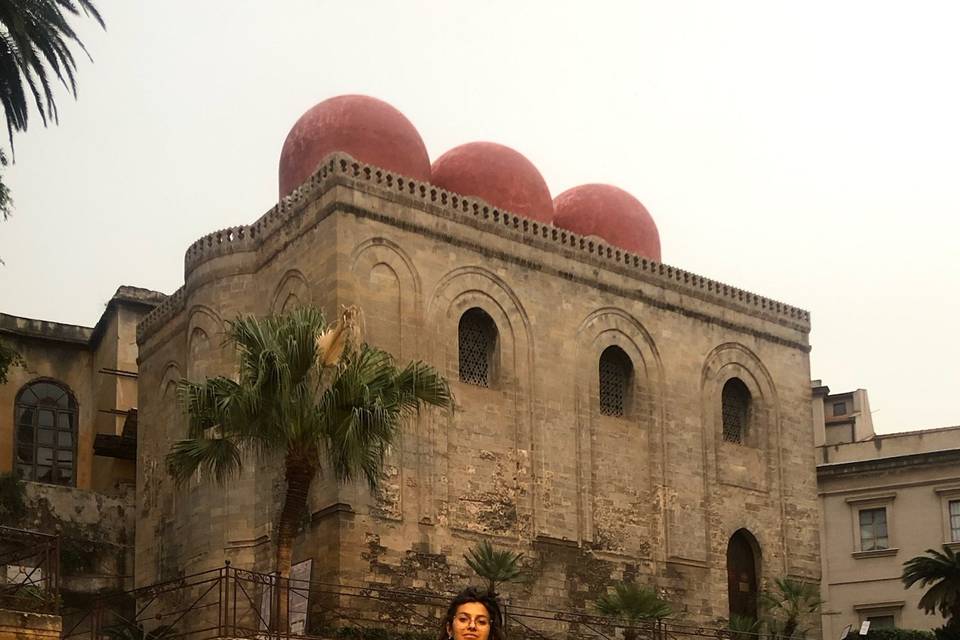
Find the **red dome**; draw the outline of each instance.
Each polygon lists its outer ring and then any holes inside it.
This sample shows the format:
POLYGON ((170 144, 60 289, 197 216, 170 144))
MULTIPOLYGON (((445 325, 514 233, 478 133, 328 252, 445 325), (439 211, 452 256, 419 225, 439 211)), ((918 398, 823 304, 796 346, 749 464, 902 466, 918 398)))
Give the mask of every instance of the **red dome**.
POLYGON ((554 220, 555 225, 582 235, 594 235, 615 246, 659 262, 661 258, 660 240, 655 222, 642 203, 625 191, 611 185, 601 184, 587 184, 572 188, 558 195, 554 202, 556 214, 554 220))
POLYGON ((345 95, 328 99, 314 106, 301 116, 288 133, 282 149, 279 165, 279 193, 281 198, 293 191, 313 174, 324 157, 335 151, 342 151, 363 162, 421 181, 430 181, 430 165, 428 153, 418 131, 402 113, 383 101, 363 95, 345 95))
POLYGON ((552 221, 554 212, 549 190, 542 176, 535 166, 521 154, 511 148, 491 142, 473 142, 450 149, 433 163, 431 181, 441 188, 466 196, 476 196, 501 209, 547 223, 552 221))

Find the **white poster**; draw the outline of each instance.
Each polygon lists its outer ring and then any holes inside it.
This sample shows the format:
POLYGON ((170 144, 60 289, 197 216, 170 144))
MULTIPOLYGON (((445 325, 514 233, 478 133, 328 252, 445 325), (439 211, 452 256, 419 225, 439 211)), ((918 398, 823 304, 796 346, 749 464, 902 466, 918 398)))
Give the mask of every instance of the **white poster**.
POLYGON ((308 559, 292 566, 290 577, 289 608, 289 632, 296 635, 303 635, 305 631, 308 611, 310 584, 312 572, 312 559, 308 559))
MULTIPOLYGON (((288 600, 288 625, 289 633, 296 635, 301 635, 305 634, 309 601, 310 583, 312 572, 312 559, 308 559, 291 566, 288 600)), ((261 596, 260 617, 260 631, 267 631, 270 625, 271 617, 271 610, 274 603, 273 579, 271 577, 271 584, 265 586, 261 596)))

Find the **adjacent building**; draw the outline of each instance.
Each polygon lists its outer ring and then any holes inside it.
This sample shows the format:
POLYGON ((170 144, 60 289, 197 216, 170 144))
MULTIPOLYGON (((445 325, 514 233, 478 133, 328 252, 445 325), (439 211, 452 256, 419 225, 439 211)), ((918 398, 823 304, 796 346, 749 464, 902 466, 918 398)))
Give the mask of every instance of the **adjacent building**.
POLYGON ((0 314, 0 338, 23 355, 26 365, 9 368, 7 384, 0 385, 0 474, 11 473, 25 482, 26 513, 16 519, 7 514, 1 525, 61 534, 63 549, 63 593, 68 603, 71 595, 132 587, 136 460, 138 376, 136 326, 141 319, 166 297, 161 293, 122 285, 110 300, 94 328, 0 314))
POLYGON ((917 605, 923 591, 917 587, 905 590, 900 578, 904 561, 945 545, 960 547, 960 426, 880 435, 874 433, 866 390, 831 394, 829 388, 814 380, 813 391, 818 489, 821 510, 822 596, 826 601, 823 628, 824 639, 837 639, 846 625, 870 621, 873 627, 928 629, 943 625, 941 616, 924 614, 917 605))

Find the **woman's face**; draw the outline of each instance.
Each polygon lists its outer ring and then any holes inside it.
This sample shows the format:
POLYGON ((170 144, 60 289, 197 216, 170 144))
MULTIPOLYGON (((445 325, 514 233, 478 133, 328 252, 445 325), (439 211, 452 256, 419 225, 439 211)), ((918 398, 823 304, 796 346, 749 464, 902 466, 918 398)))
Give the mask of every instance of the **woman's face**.
POLYGON ((481 602, 470 602, 460 605, 457 609, 452 622, 448 626, 448 634, 455 640, 488 640, 490 632, 491 623, 487 609, 481 602))

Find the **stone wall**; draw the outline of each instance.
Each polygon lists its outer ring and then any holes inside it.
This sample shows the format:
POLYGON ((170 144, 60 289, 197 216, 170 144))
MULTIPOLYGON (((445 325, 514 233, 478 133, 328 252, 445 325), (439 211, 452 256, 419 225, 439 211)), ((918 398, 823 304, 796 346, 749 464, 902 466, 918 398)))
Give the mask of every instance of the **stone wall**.
POLYGON ((64 592, 89 594, 105 591, 117 591, 132 588, 135 491, 131 487, 122 495, 107 496, 103 494, 66 487, 28 482, 24 483, 28 517, 18 525, 27 529, 61 535, 61 587, 64 592))
POLYGON ((12 611, 0 609, 0 639, 5 640, 59 640, 62 629, 61 617, 57 616, 35 613, 12 611))
POLYGON ((310 302, 332 316, 343 303, 365 308, 368 339, 405 360, 422 358, 451 379, 458 407, 453 413, 430 411, 408 425, 387 464, 385 485, 372 497, 363 486, 319 482, 311 497, 312 518, 297 548, 297 558, 315 558, 314 579, 453 591, 472 579, 462 554, 482 537, 526 553, 533 581, 509 588, 515 601, 556 608, 584 608, 615 580, 632 579, 656 586, 686 618, 704 621, 727 616, 726 546, 733 532, 747 528, 760 544, 763 580, 783 575, 819 580, 818 520, 810 415, 808 316, 806 312, 621 250, 334 156, 313 179, 252 225, 217 232, 195 243, 187 253, 185 286, 141 324, 138 586, 180 572, 211 568, 228 559, 270 569, 270 539, 280 488, 276 460, 249 465, 242 478, 225 489, 201 481, 177 491, 165 474, 161 458, 185 428, 170 389, 177 378, 233 373, 233 358, 216 337, 238 312, 262 314, 310 302), (485 310, 498 328, 496 374, 490 389, 458 381, 458 322, 471 307, 485 310), (611 344, 622 348, 634 365, 628 409, 621 419, 598 412, 597 370, 600 353, 611 344), (751 423, 743 446, 721 439, 720 389, 733 376, 743 380, 753 399, 751 423))

